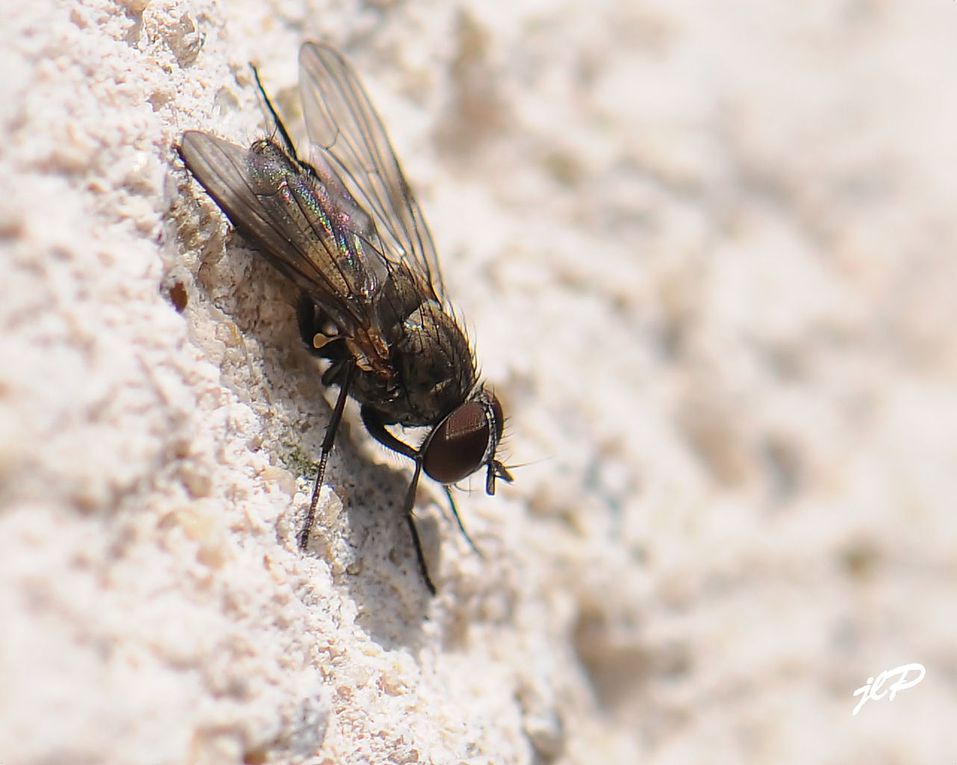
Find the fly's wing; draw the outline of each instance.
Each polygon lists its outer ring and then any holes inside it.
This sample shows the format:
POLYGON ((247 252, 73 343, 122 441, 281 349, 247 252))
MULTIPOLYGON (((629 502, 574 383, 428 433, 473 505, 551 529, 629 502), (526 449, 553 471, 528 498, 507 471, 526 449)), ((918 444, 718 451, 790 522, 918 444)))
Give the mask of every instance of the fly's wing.
POLYGON ((383 254, 394 262, 404 262, 430 286, 434 297, 441 298, 444 292, 434 244, 420 208, 410 189, 384 127, 355 73, 340 53, 329 47, 318 43, 305 43, 299 51, 300 84, 306 127, 317 157, 312 157, 320 175, 324 175, 323 165, 333 174, 348 193, 371 217, 383 254))
POLYGON ((351 333, 368 328, 371 302, 387 275, 388 266, 373 243, 374 233, 369 231, 370 221, 361 212, 343 207, 345 200, 333 198, 323 185, 272 142, 261 141, 246 149, 199 131, 187 131, 183 136, 179 151, 187 167, 243 235, 256 244, 271 263, 325 309, 339 328, 351 333))

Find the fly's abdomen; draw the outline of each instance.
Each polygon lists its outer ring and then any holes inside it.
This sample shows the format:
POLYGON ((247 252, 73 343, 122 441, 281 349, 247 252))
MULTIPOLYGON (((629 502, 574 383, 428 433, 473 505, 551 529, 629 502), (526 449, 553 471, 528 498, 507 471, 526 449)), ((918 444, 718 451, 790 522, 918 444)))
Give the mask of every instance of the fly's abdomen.
POLYGON ((371 246, 367 218, 351 210, 354 204, 331 191, 314 170, 295 161, 271 141, 260 141, 253 145, 248 154, 248 175, 256 194, 264 204, 279 208, 276 212, 283 219, 282 232, 288 244, 280 250, 270 252, 271 258, 285 273, 291 264, 305 276, 305 289, 316 302, 328 311, 332 319, 341 327, 355 325, 354 318, 363 316, 380 286, 383 268, 378 257, 372 257, 368 250, 371 246), (345 317, 337 307, 343 304, 353 306, 353 317, 345 317))

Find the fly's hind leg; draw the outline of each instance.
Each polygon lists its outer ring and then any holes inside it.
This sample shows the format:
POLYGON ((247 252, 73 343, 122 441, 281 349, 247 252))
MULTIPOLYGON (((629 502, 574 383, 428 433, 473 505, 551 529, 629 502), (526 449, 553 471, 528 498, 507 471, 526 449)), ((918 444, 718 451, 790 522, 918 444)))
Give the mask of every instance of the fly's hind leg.
POLYGON ((348 360, 334 363, 327 372, 335 371, 335 382, 340 385, 340 389, 330 422, 327 426, 321 447, 320 460, 309 508, 302 528, 297 536, 298 545, 301 551, 306 549, 313 524, 320 491, 327 462, 335 441, 336 432, 341 421, 345 403, 348 397, 350 388, 355 376, 356 368, 354 360, 348 360))
POLYGON ((302 292, 297 309, 297 319, 301 336, 311 354, 331 361, 329 368, 325 370, 322 379, 324 385, 338 385, 340 389, 335 406, 321 445, 320 460, 309 508, 302 528, 296 537, 300 550, 306 549, 313 524, 320 491, 328 458, 334 444, 337 431, 356 371, 354 360, 349 356, 343 340, 335 336, 331 323, 321 310, 306 294, 302 292))

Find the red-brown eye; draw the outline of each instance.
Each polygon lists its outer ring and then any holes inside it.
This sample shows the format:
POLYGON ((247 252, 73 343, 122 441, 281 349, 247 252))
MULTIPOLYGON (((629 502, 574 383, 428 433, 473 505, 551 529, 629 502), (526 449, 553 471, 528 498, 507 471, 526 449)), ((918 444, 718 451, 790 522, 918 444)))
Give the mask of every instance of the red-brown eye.
POLYGON ((443 484, 455 483, 474 473, 494 455, 494 446, 501 431, 501 408, 493 397, 489 395, 489 400, 474 400, 461 405, 445 418, 434 430, 423 454, 423 468, 430 477, 443 484), (491 443, 490 425, 494 419, 496 428, 495 441, 491 443))
POLYGON ((494 393, 489 392, 485 394, 489 405, 491 406, 496 428, 496 447, 502 436, 504 425, 504 416, 502 406, 494 393))

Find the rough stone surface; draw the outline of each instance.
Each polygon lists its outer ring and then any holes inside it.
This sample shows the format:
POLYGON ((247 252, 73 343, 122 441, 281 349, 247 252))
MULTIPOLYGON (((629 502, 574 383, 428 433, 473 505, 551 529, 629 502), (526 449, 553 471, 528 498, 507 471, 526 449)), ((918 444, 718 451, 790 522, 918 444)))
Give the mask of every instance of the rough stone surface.
POLYGON ((0 657, 0 764, 519 763, 942 763, 955 760, 957 497, 957 109, 957 5, 872 0, 703 7, 700 2, 459 2, 45 0, 9 5, 0 28, 0 657), (264 265, 185 172, 172 147, 184 129, 203 129, 244 144, 267 130, 247 63, 257 61, 282 110, 296 116, 296 49, 306 39, 326 39, 347 52, 381 110, 439 244, 448 291, 474 338, 484 373, 506 404, 516 483, 488 499, 477 478, 458 504, 483 557, 472 553, 442 509, 440 490, 423 485, 416 513, 439 596, 427 597, 398 507, 410 468, 372 444, 351 407, 332 460, 309 555, 294 547, 332 397, 296 338, 293 291, 264 265), (912 661, 927 667, 922 684, 852 713, 855 689, 880 672, 912 661))

